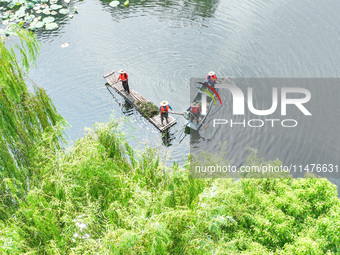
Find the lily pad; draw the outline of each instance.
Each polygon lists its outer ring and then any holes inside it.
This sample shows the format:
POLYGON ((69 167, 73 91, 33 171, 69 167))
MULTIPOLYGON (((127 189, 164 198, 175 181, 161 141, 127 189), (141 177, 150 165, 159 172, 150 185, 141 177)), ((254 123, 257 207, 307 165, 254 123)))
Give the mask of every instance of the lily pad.
POLYGON ((34 7, 34 3, 30 2, 27 2, 26 4, 28 8, 33 8, 34 7))
POLYGON ((21 7, 20 8, 16 13, 15 16, 19 17, 17 18, 21 18, 25 16, 26 16, 25 10, 26 12, 26 7, 23 6, 21 7))
POLYGON ((39 20, 35 19, 30 23, 30 27, 35 27, 36 23, 37 24, 38 21, 39 20))
POLYGON ((46 30, 50 30, 57 29, 59 27, 57 23, 51 22, 53 23, 47 23, 45 24, 45 28, 46 30))
POLYGON ((28 23, 30 23, 34 20, 35 16, 34 15, 30 15, 25 17, 25 21, 28 23))
POLYGON ((50 10, 46 9, 42 11, 44 12, 43 13, 47 15, 51 14, 50 10))
POLYGON ((55 11, 52 11, 51 14, 52 15, 56 15, 59 14, 55 11))
POLYGON ((42 28, 43 27, 45 23, 41 21, 40 21, 36 23, 34 27, 38 28, 42 28))
POLYGON ((70 0, 64 0, 65 3, 68 4, 70 3, 70 0))
POLYGON ((2 20, 5 20, 11 17, 9 16, 12 14, 7 13, 2 16, 2 20))
POLYGON ((69 10, 64 8, 65 9, 60 9, 59 12, 61 14, 68 14, 69 12, 69 10))
POLYGON ((43 19, 42 22, 47 23, 51 23, 55 21, 55 18, 53 17, 47 17, 43 19))
MULTIPOLYGON (((19 23, 23 22, 23 19, 22 18, 18 18, 14 20, 15 23, 19 23)), ((20 24, 19 25, 20 27, 20 24)))
POLYGON ((114 7, 118 6, 120 3, 119 1, 113 1, 109 3, 109 6, 114 7))
POLYGON ((49 7, 53 10, 57 10, 62 8, 64 6, 61 5, 53 4, 49 7))

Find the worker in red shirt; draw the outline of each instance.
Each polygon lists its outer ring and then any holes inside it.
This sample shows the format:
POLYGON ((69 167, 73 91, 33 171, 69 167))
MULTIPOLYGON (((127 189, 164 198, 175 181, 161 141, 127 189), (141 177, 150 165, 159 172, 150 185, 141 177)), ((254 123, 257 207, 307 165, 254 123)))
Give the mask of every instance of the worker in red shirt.
POLYGON ((207 77, 208 84, 212 86, 213 88, 216 83, 217 79, 217 78, 216 74, 212 71, 210 71, 207 77))
POLYGON ((195 102, 193 102, 187 110, 189 113, 190 111, 191 118, 191 122, 193 122, 195 120, 197 124, 199 124, 201 112, 200 109, 199 104, 195 102))
POLYGON ((117 83, 120 79, 122 82, 122 84, 124 89, 127 94, 131 93, 130 92, 129 90, 128 79, 128 75, 122 68, 119 72, 119 76, 117 80, 117 83))
POLYGON ((161 117, 161 124, 164 125, 163 122, 164 117, 166 119, 166 123, 170 122, 168 120, 168 113, 170 108, 173 114, 173 110, 172 108, 167 101, 163 100, 160 104, 159 110, 161 117))

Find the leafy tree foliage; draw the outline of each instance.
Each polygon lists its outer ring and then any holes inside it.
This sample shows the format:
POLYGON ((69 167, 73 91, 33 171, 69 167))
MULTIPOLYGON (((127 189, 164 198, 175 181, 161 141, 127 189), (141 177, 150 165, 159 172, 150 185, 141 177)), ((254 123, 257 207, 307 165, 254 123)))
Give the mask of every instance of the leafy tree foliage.
MULTIPOLYGON (((28 252, 46 254, 339 254, 340 204, 335 186, 325 179, 317 178, 294 179, 290 178, 278 179, 241 179, 237 181, 230 179, 190 179, 189 166, 180 167, 175 163, 170 170, 161 164, 156 153, 149 149, 142 153, 132 150, 119 132, 118 122, 111 122, 107 124, 98 124, 66 152, 46 146, 52 140, 53 134, 45 135, 35 151, 34 168, 43 179, 31 180, 31 189, 27 195, 26 202, 21 200, 13 218, 6 221, 1 229, 0 252, 12 254, 28 252)), ((263 161, 252 155, 253 163, 263 161)))
MULTIPOLYGON (((39 45, 34 34, 18 28, 13 26, 13 30, 17 36, 11 40, 0 36, 0 55, 1 59, 0 66, 0 166, 0 195, 4 204, 9 204, 16 203, 14 198, 8 193, 17 194, 19 190, 23 192, 22 186, 26 183, 26 179, 30 173, 29 169, 32 163, 32 155, 34 148, 42 138, 42 134, 51 130, 62 120, 61 116, 57 113, 50 99, 44 90, 33 84, 30 84, 30 91, 27 87, 28 79, 26 73, 29 69, 31 63, 34 63, 38 52, 39 45)), ((0 205, 0 218, 7 214, 0 205)), ((59 146, 59 138, 55 138, 52 146, 59 146)))

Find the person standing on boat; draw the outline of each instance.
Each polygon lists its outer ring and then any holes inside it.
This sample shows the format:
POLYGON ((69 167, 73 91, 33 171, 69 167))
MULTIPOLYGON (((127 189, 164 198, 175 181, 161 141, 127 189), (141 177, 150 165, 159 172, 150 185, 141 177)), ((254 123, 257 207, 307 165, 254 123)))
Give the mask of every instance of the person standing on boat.
POLYGON ((128 75, 122 68, 119 72, 119 76, 117 80, 117 83, 120 79, 122 82, 122 84, 125 91, 125 93, 129 94, 130 93, 129 89, 128 80, 128 75))
POLYGON ((166 123, 168 123, 168 113, 170 108, 173 113, 173 109, 172 108, 167 101, 163 100, 160 104, 159 111, 160 111, 161 119, 161 123, 163 126, 163 121, 164 117, 166 119, 166 123))
POLYGON ((190 114, 191 118, 191 121, 196 120, 197 124, 199 124, 199 120, 201 113, 199 105, 195 102, 193 102, 187 110, 190 114))
POLYGON ((210 71, 207 77, 207 80, 208 84, 212 86, 213 88, 216 83, 217 79, 217 78, 216 74, 212 71, 210 71))

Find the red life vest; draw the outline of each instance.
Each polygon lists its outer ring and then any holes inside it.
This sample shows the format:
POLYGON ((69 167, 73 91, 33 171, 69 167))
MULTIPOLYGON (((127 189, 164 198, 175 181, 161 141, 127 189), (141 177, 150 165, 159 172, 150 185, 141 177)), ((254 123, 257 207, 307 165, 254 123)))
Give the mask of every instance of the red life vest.
POLYGON ((122 73, 124 74, 119 74, 119 80, 120 78, 123 82, 124 81, 128 79, 128 77, 127 73, 122 73))
POLYGON ((191 107, 192 111, 196 114, 198 114, 199 108, 200 107, 191 107))
POLYGON ((210 76, 210 81, 213 82, 217 80, 217 76, 215 75, 211 75, 213 76, 208 75, 207 78, 208 81, 210 76))
POLYGON ((169 106, 170 105, 165 105, 167 106, 161 106, 161 113, 166 112, 168 112, 169 106))

